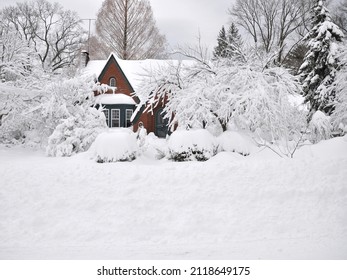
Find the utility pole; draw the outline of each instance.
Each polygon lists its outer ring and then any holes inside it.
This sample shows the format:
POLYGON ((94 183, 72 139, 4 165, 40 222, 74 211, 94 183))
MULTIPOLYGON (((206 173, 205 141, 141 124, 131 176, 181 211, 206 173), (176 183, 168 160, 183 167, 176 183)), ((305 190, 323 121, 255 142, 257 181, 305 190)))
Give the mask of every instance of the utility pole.
POLYGON ((88 41, 87 50, 89 54, 90 48, 90 41, 91 25, 91 21, 95 21, 97 19, 93 19, 89 18, 87 19, 80 19, 83 20, 88 20, 89 24, 88 33, 88 41))

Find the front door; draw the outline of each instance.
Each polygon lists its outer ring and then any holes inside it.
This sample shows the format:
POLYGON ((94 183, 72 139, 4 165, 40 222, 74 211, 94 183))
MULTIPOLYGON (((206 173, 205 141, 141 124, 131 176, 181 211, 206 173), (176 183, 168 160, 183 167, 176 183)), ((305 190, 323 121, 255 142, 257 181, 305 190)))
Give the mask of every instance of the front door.
POLYGON ((168 119, 164 119, 163 116, 163 109, 160 109, 156 112, 155 117, 155 133, 158 137, 163 138, 165 138, 168 133, 168 119))

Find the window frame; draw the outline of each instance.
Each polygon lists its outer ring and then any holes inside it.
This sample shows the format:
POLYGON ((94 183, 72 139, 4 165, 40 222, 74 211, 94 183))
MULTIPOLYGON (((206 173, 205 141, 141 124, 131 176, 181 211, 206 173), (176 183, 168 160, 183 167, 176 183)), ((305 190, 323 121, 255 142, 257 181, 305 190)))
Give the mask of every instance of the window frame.
POLYGON ((134 110, 132 109, 126 109, 125 112, 125 127, 131 127, 131 118, 133 114, 134 110), (129 119, 128 117, 128 112, 131 112, 129 119))
POLYGON ((110 115, 109 117, 110 113, 109 111, 111 110, 107 109, 103 109, 102 111, 105 115, 106 121, 107 126, 109 126, 109 122, 110 118, 109 119, 110 115), (105 113, 106 111, 107 113, 108 114, 105 113))
POLYGON ((114 108, 116 109, 111 109, 110 111, 111 115, 110 122, 111 125, 108 127, 119 127, 117 128, 121 127, 121 110, 119 109, 114 108), (113 117, 113 113, 114 111, 118 111, 118 118, 115 118, 113 117), (114 120, 116 121, 118 119, 118 126, 113 126, 113 122, 114 120))

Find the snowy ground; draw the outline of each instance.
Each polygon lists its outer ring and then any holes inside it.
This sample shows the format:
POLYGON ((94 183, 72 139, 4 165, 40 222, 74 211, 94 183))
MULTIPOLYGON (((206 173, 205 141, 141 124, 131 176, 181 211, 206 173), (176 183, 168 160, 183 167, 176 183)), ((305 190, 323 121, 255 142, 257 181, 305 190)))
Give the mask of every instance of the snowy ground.
POLYGON ((246 157, 233 153, 221 153, 206 162, 188 162, 178 163, 144 157, 131 162, 99 164, 89 159, 90 155, 86 153, 69 158, 47 158, 42 153, 20 148, 0 147, 0 259, 347 259, 347 137, 322 142, 318 145, 302 148, 293 159, 282 159, 268 150, 246 157))

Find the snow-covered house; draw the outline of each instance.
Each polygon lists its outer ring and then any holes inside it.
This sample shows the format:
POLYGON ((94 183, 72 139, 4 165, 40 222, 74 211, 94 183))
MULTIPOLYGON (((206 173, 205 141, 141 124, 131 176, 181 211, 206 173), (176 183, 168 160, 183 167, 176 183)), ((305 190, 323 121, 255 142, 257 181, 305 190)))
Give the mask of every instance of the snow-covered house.
POLYGON ((109 127, 132 127, 135 132, 140 122, 142 122, 149 133, 152 132, 159 137, 165 137, 168 132, 168 127, 167 120, 163 118, 162 114, 163 108, 163 104, 159 104, 151 113, 147 112, 143 112, 143 108, 139 108, 140 100, 134 94, 140 84, 146 69, 161 66, 168 63, 166 60, 124 60, 117 58, 115 54, 110 54, 107 60, 89 60, 88 54, 85 54, 85 67, 83 71, 84 75, 94 75, 96 86, 100 91, 95 91, 97 106, 103 106, 107 123, 109 127))

